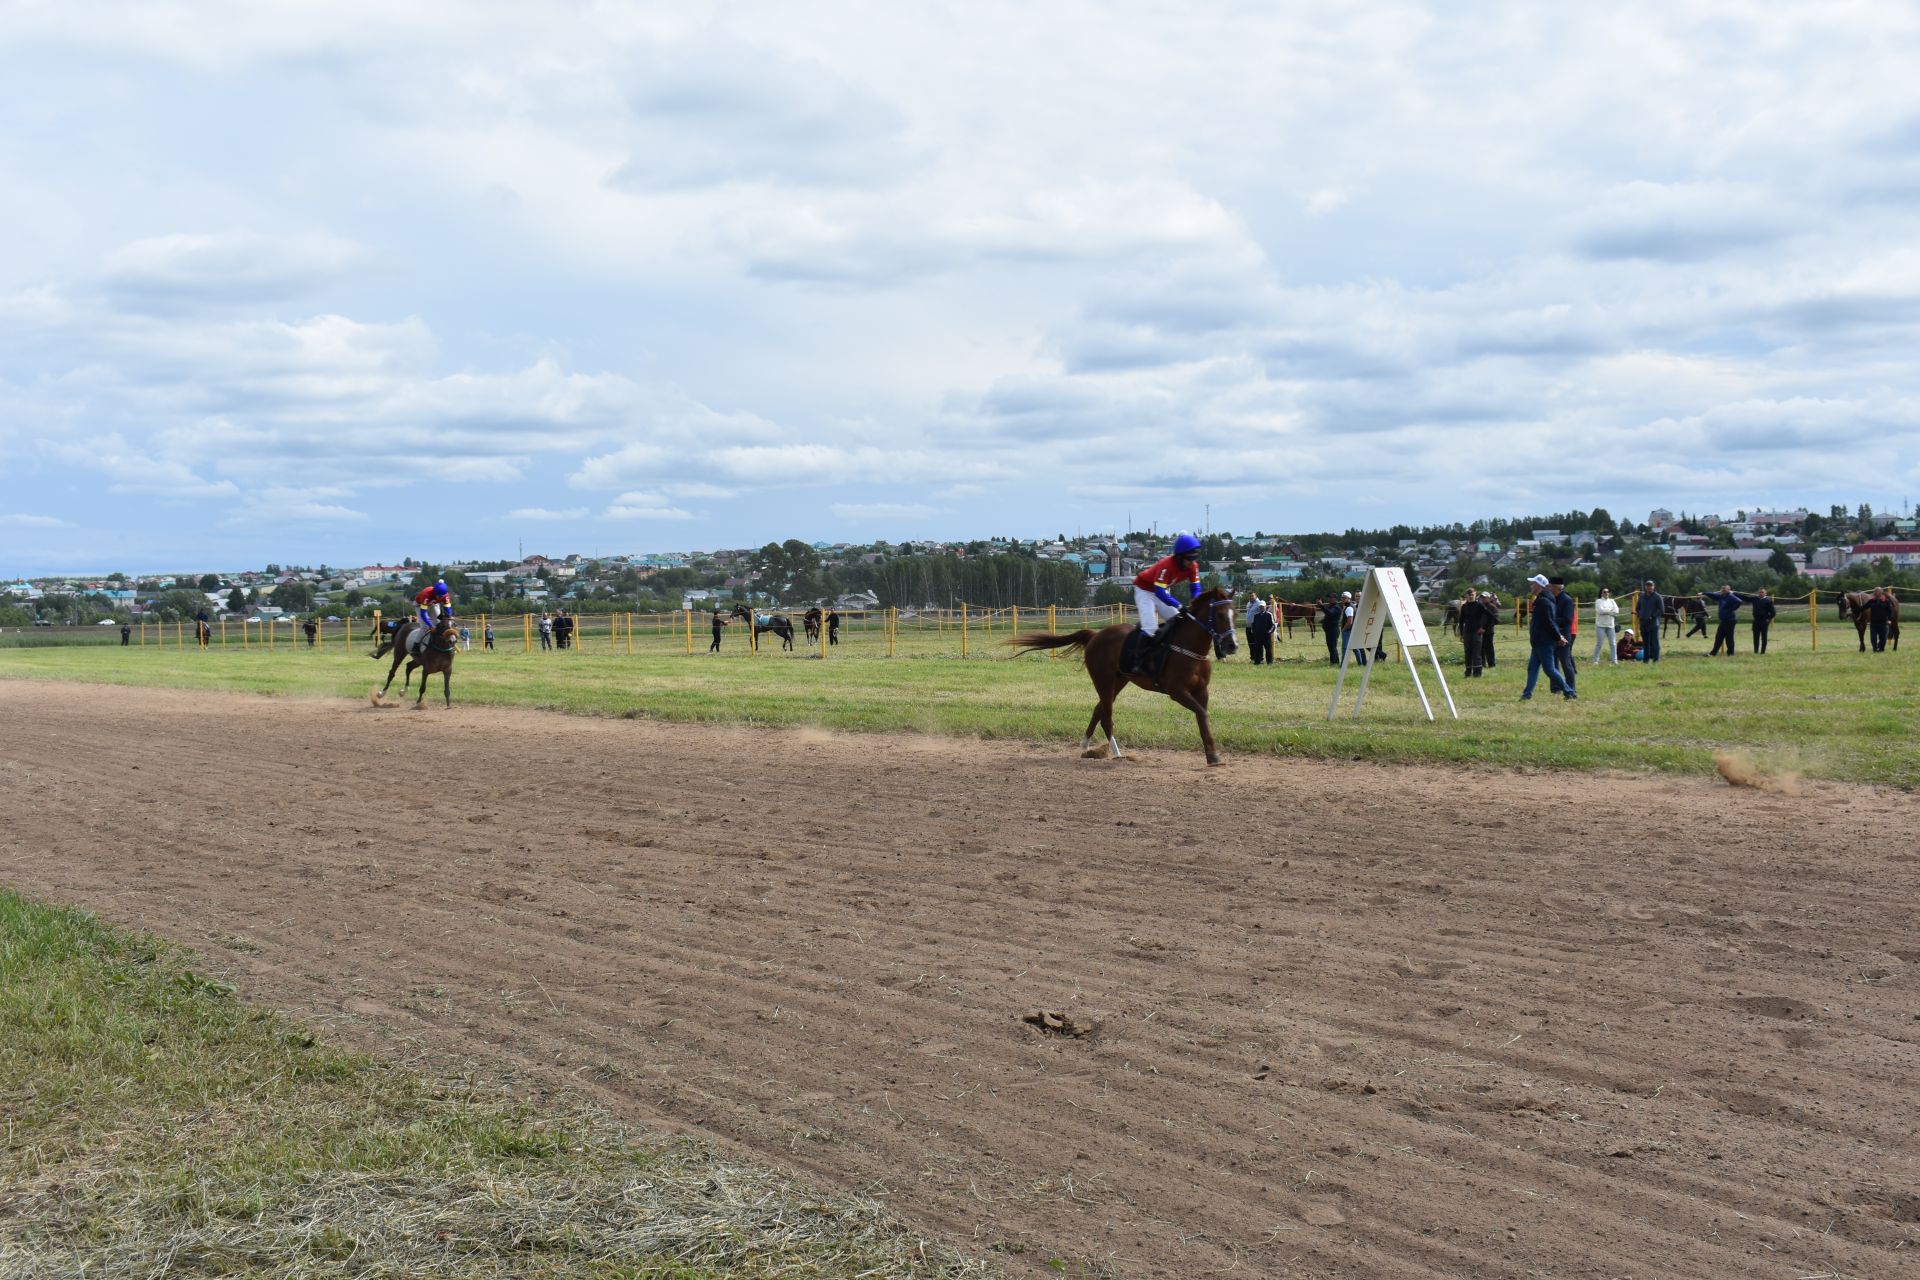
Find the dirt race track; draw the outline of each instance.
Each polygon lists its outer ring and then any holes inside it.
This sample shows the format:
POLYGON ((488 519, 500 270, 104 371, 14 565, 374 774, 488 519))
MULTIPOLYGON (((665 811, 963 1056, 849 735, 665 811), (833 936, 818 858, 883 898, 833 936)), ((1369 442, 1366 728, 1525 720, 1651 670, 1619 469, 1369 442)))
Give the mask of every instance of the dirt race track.
POLYGON ((1056 1257, 1131 1276, 1887 1276, 1920 1274, 1920 854, 1898 834, 1920 827, 1920 797, 1837 785, 1784 796, 1691 779, 1447 771, 1241 759, 1209 772, 1194 751, 1088 763, 1072 748, 675 726, 474 708, 418 715, 357 705, 0 680, 0 882, 198 946, 245 992, 390 1055, 487 1059, 540 1084, 586 1090, 631 1119, 714 1133, 750 1158, 884 1197, 915 1225, 1032 1275, 1056 1257), (1044 1010, 1072 1025, 1045 1031, 1022 1020, 1044 1010))

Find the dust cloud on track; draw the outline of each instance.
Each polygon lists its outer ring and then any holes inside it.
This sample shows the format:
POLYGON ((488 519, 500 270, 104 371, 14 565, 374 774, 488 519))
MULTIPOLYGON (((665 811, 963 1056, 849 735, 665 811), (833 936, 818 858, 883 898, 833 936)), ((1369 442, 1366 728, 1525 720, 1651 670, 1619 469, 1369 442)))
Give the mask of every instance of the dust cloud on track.
POLYGON ((358 705, 0 680, 0 883, 193 944, 244 991, 365 1047, 406 1057, 489 1061, 534 1085, 584 1091, 632 1120, 712 1133, 752 1159, 881 1196, 917 1226, 1032 1275, 1054 1257, 1109 1266, 1121 1276, 1719 1276, 1894 1275, 1920 1257, 1920 1020, 1916 796, 1816 783, 1794 798, 1704 780, 1307 764, 1245 757, 1206 771, 1196 749, 1113 763, 1078 760, 1075 723, 1056 748, 579 719, 527 711, 380 712, 358 705))

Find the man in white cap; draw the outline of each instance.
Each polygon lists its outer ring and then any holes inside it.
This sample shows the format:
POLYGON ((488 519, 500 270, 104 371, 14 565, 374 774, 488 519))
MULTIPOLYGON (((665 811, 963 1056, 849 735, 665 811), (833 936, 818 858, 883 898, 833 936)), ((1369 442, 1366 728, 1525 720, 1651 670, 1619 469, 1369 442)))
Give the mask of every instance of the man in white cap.
MULTIPOLYGON (((1342 591, 1341 596, 1341 655, 1344 660, 1349 645, 1356 612, 1351 591, 1342 591)), ((1365 663, 1364 654, 1360 656, 1360 662, 1365 663)))
POLYGON ((1572 700, 1576 695, 1563 680, 1557 662, 1557 654, 1562 648, 1570 645, 1570 640, 1561 627, 1557 611, 1547 593, 1549 582, 1545 574, 1535 574, 1527 580, 1532 589, 1529 616, 1530 653, 1527 680, 1520 700, 1530 700, 1542 670, 1546 673, 1551 691, 1572 700))

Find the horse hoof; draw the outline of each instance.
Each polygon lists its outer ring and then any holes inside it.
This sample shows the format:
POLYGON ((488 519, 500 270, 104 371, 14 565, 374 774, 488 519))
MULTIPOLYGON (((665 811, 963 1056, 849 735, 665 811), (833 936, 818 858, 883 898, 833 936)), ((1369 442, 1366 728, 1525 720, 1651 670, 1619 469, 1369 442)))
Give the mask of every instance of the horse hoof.
POLYGON ((1222 758, 1217 755, 1208 755, 1208 765, 1211 767, 1220 766, 1224 763, 1222 758))
POLYGON ((1086 759, 1103 759, 1108 758, 1108 751, 1103 747, 1097 747, 1084 750, 1081 754, 1081 758, 1086 759))

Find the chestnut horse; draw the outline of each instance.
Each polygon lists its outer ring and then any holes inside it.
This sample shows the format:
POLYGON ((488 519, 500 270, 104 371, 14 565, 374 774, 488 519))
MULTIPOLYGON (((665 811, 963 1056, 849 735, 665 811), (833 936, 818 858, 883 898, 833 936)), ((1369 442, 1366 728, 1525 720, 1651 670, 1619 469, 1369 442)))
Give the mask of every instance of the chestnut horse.
POLYGON ((458 648, 458 628, 452 617, 443 615, 418 656, 409 655, 408 641, 413 630, 422 625, 416 618, 399 620, 390 638, 385 638, 371 656, 378 658, 390 650, 394 657, 385 683, 373 696, 373 701, 378 704, 385 696, 402 662, 407 664, 402 694, 409 690, 414 671, 421 671, 421 684, 415 706, 416 710, 422 709, 429 676, 440 673, 443 678, 443 700, 450 709, 450 675, 454 655, 458 648))
POLYGON ((1223 657, 1236 651, 1233 595, 1223 587, 1202 592, 1178 616, 1163 623, 1161 635, 1169 651, 1160 676, 1121 670, 1122 653, 1128 637, 1139 628, 1128 622, 1096 630, 1090 628, 1064 634, 1034 633, 1011 638, 1006 643, 1023 651, 1080 648, 1098 699, 1082 741, 1083 754, 1088 757, 1124 758, 1114 733, 1112 712, 1115 699, 1128 684, 1163 693, 1194 714, 1209 766, 1222 763, 1208 720, 1208 689, 1213 659, 1208 646, 1223 657), (1093 746, 1096 725, 1105 732, 1106 747, 1093 746))

